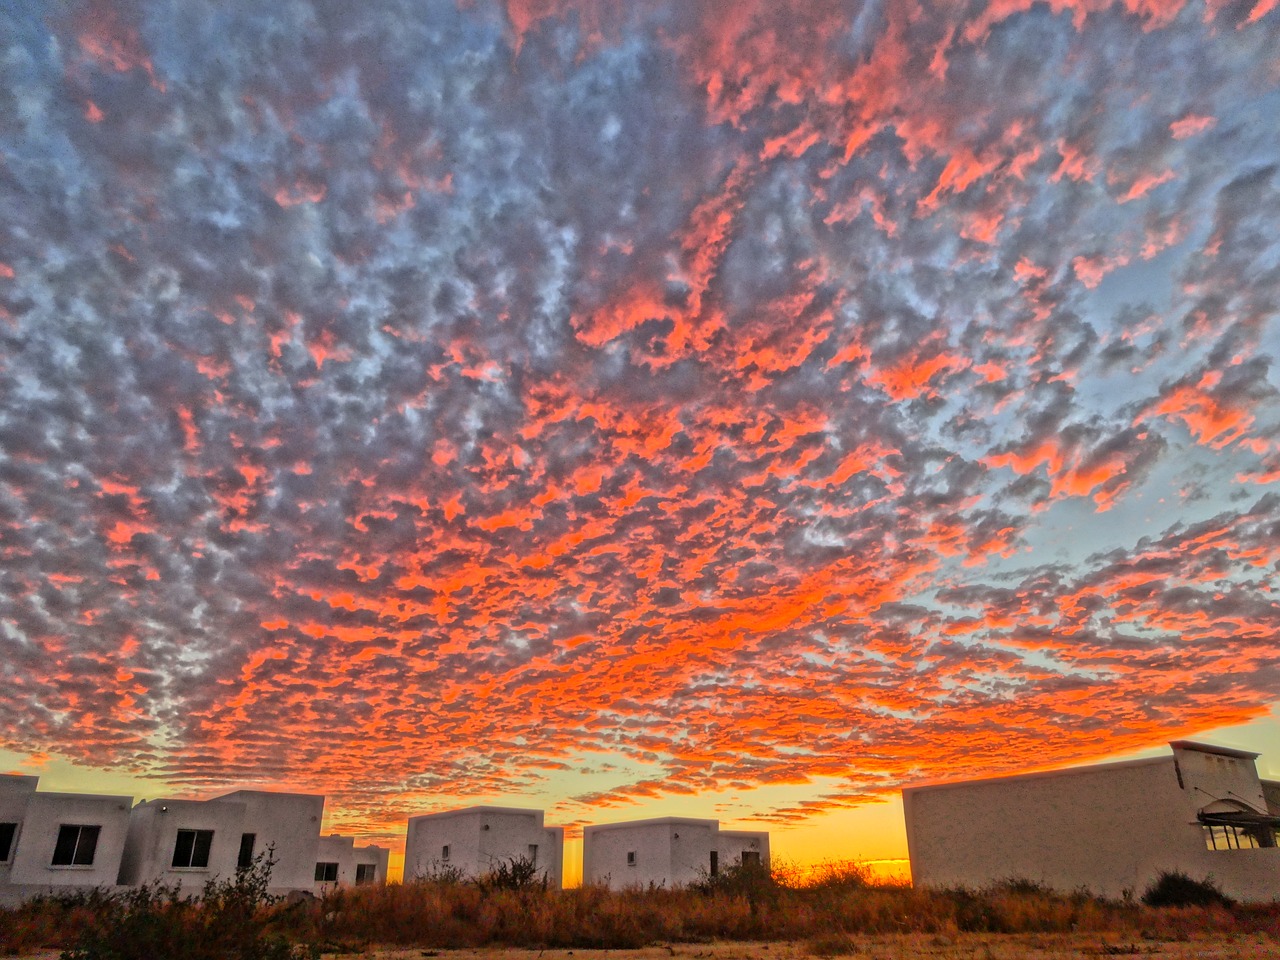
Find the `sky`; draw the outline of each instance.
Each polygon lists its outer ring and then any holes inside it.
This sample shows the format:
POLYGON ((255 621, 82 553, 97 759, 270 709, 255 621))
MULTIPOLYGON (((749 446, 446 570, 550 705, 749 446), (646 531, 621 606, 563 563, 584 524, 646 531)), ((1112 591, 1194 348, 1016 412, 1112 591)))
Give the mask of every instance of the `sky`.
POLYGON ((1277 0, 736 1, 473 0, 9 3, 0 24, 0 768, 137 796, 206 796, 248 785, 326 793, 330 827, 394 844, 407 815, 480 802, 542 807, 562 825, 682 813, 775 832, 774 850, 799 860, 905 856, 895 798, 902 785, 1043 768, 1142 752, 1187 735, 1280 746, 1280 372, 1280 13, 1277 0))

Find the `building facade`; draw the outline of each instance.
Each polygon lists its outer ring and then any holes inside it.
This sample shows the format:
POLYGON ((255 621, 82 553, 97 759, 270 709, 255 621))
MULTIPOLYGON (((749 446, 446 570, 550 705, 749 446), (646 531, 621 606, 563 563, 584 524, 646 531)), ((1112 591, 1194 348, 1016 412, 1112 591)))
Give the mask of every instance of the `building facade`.
POLYGON ((0 904, 14 904, 40 893, 125 887, 158 882, 197 896, 209 880, 227 880, 262 856, 273 860, 269 888, 273 894, 320 891, 339 885, 386 882, 389 851, 377 846, 355 847, 353 839, 333 835, 320 839, 324 796, 242 790, 206 801, 163 799, 133 805, 132 797, 37 792, 38 777, 0 775, 0 904))
POLYGON ((741 831, 721 831, 717 820, 667 817, 588 826, 584 828, 583 849, 583 882, 618 889, 654 886, 676 887, 704 880, 731 866, 749 864, 769 865, 769 836, 767 832, 741 831))
POLYGON ((563 883, 563 827, 545 827, 543 812, 539 810, 486 806, 478 806, 411 817, 408 821, 404 873, 406 881, 456 873, 466 877, 480 877, 513 860, 529 860, 547 879, 549 885, 559 890, 563 883))
POLYGON ((1259 780, 1254 753, 1178 740, 1167 757, 1088 766, 1049 772, 907 788, 902 793, 913 880, 917 886, 979 886, 1011 878, 1025 878, 1065 892, 1083 888, 1102 896, 1140 895, 1162 871, 1180 871, 1200 880, 1208 875, 1230 896, 1247 902, 1280 899, 1280 852, 1275 835, 1280 822, 1280 783, 1259 780))
POLYGON ((159 881, 197 894, 208 880, 233 878, 238 868, 250 866, 258 856, 266 853, 273 862, 268 889, 277 894, 314 888, 324 796, 245 790, 204 801, 169 799, 140 802, 133 810, 120 875, 121 883, 132 885, 159 881))
POLYGON ((132 797, 37 792, 38 777, 0 775, 0 903, 13 904, 36 894, 112 887, 116 886, 128 827, 132 797))
POLYGON ((373 845, 356 847, 353 838, 334 834, 320 837, 314 874, 314 891, 321 895, 341 886, 360 886, 370 884, 382 884, 386 882, 390 851, 386 848, 373 845))

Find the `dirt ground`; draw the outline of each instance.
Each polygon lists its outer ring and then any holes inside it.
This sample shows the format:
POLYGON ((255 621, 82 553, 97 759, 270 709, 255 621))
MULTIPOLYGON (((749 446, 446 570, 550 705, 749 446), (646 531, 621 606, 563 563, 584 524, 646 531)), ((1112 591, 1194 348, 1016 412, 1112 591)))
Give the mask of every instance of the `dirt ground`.
MULTIPOLYGON (((1114 956, 1135 956, 1166 960, 1280 960, 1280 941, 1264 936, 1233 937, 1221 936, 1177 942, 1134 939, 1132 935, 1088 934, 1043 934, 1035 935, 963 935, 955 937, 916 935, 848 938, 847 953, 831 954, 836 945, 822 945, 816 954, 811 943, 747 943, 681 944, 632 950, 519 950, 507 948, 447 951, 395 948, 374 949, 362 955, 363 960, 556 960, 760 960, 831 960, 835 956, 848 956, 873 960, 1014 960, 1019 957, 1040 960, 1070 960, 1114 956)), ((342 955, 326 954, 326 958, 340 959, 342 955)))
MULTIPOLYGON (((414 948, 374 948, 358 953, 323 953, 324 960, 422 960, 645 960, 834 960, 840 956, 871 960, 1081 960, 1113 956, 1134 956, 1158 960, 1280 960, 1280 941, 1263 935, 1206 937, 1182 941, 1145 940, 1128 934, 1096 934, 961 935, 955 937, 923 935, 849 937, 840 954, 831 952, 837 945, 825 945, 816 953, 811 943, 761 943, 727 942, 707 944, 680 944, 629 950, 524 950, 508 948, 445 950, 414 948)), ((19 960, 58 960, 59 950, 28 954, 19 960)))

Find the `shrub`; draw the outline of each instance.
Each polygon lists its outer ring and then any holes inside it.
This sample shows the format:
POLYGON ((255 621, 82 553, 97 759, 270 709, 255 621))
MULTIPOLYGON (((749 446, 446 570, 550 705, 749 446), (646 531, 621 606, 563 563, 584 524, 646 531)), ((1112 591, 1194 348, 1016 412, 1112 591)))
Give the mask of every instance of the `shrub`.
POLYGON ((181 894, 180 888, 159 883, 143 885, 120 894, 100 896, 96 905, 96 919, 63 954, 61 960, 297 960, 301 957, 318 957, 318 950, 297 947, 266 930, 270 917, 265 909, 279 900, 266 892, 274 860, 272 848, 238 871, 233 879, 207 881, 198 900, 181 894))
POLYGON ((482 891, 503 890, 516 891, 548 888, 548 878, 545 871, 539 871, 534 861, 527 857, 512 857, 505 861, 498 861, 486 875, 477 879, 476 883, 482 891))
POLYGON ((1162 871, 1154 882, 1147 888, 1142 897, 1143 903, 1153 907, 1231 907, 1235 903, 1224 894, 1210 876, 1198 881, 1181 871, 1162 871))

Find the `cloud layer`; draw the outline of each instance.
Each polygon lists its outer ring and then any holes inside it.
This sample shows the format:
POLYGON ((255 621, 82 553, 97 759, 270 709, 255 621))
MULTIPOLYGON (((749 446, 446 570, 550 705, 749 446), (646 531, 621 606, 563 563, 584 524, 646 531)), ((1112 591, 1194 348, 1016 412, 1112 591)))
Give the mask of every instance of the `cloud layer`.
POLYGON ((587 763, 618 775, 603 791, 560 799, 563 818, 653 797, 834 778, 845 787, 761 816, 797 819, 929 776, 1085 757, 1258 716, 1280 691, 1280 571, 1279 177, 1280 17, 1269 2, 854 3, 813 0, 623 4, 566 0, 191 5, 95 2, 11 8, 0 63, 0 719, 0 747, 131 768, 193 790, 263 778, 329 791, 353 822, 385 824, 440 795, 497 795, 535 788, 587 763))

